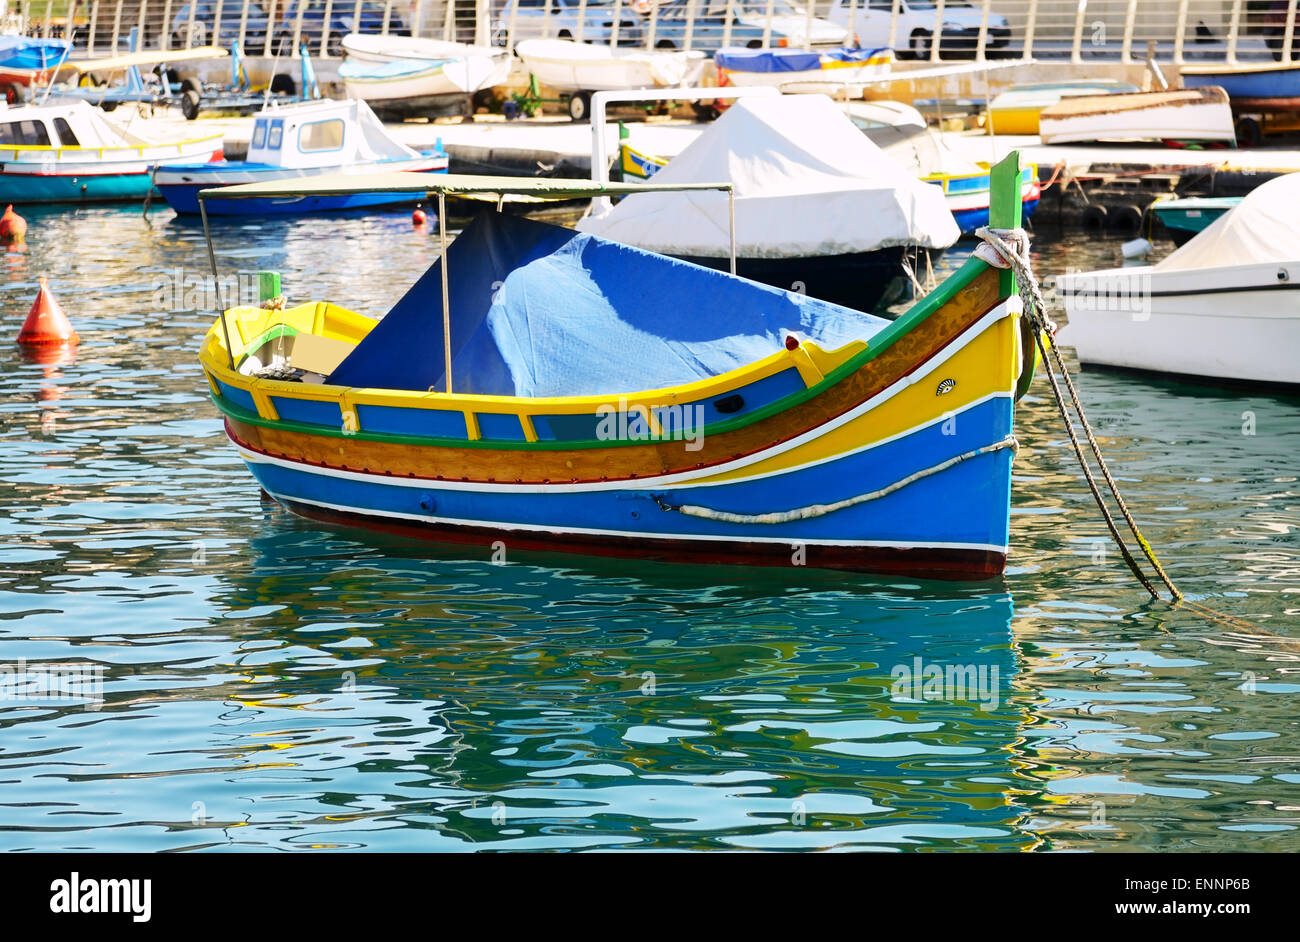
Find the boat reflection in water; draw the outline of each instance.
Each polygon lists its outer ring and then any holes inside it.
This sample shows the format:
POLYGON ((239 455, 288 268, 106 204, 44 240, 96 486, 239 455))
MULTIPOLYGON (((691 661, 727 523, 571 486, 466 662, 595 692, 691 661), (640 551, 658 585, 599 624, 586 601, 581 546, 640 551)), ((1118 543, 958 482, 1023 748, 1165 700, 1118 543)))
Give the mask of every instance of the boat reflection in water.
POLYGON ((977 587, 859 578, 801 569, 767 571, 761 583, 727 567, 688 567, 538 555, 489 560, 360 531, 321 529, 267 502, 264 535, 252 539, 248 561, 224 571, 216 602, 239 617, 240 676, 213 692, 229 701, 219 723, 232 737, 228 750, 274 757, 275 769, 240 781, 248 825, 226 833, 237 843, 360 845, 372 841, 363 831, 384 828, 386 849, 575 847, 956 848, 1024 849, 1034 843, 1014 826, 1020 812, 1008 797, 1016 766, 1012 750, 1024 716, 1011 695, 1018 662, 1011 641, 1012 600, 1006 592, 977 587), (933 679, 931 668, 962 668, 973 681, 963 691, 933 679), (274 817, 256 809, 275 793, 274 817), (931 682, 912 685, 918 667, 931 682))

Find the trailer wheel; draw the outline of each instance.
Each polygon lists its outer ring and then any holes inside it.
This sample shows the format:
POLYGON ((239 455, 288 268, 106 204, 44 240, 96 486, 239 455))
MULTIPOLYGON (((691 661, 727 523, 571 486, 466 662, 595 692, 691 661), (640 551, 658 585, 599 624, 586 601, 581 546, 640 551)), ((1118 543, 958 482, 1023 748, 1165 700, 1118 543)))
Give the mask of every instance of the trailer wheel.
POLYGON ((1253 117, 1244 117, 1237 122, 1236 133, 1239 146, 1254 147, 1260 146, 1263 141, 1263 130, 1260 120, 1253 117))
POLYGON ((192 77, 184 79, 180 84, 182 94, 188 91, 192 91, 197 94, 201 94, 202 88, 201 83, 196 79, 192 77))
POLYGON ((105 113, 115 111, 119 103, 117 101, 109 100, 105 100, 99 103, 101 108, 105 113))
POLYGON ((295 81, 287 74, 279 73, 273 76, 270 85, 270 90, 272 94, 278 94, 295 95, 297 91, 297 87, 295 81))
POLYGON ((572 94, 568 102, 568 111, 572 120, 576 122, 588 119, 590 115, 590 92, 579 91, 572 94))
POLYGON ((187 120, 195 120, 199 115, 201 108, 201 100, 199 94, 190 88, 184 92, 181 97, 181 109, 184 116, 187 120))

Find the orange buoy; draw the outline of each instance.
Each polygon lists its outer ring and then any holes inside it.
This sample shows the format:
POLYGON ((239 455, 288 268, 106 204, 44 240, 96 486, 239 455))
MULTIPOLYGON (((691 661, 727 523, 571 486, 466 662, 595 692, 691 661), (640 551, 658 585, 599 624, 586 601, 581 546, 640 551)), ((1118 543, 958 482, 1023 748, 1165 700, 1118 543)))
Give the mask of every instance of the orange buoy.
POLYGON ((15 212, 11 203, 0 218, 0 239, 11 242, 24 243, 27 230, 27 221, 15 212))
POLYGON ((413 225, 418 226, 424 225, 427 221, 427 213, 421 208, 417 207, 413 212, 412 217, 412 221, 413 225))
POLYGON ((20 345, 75 344, 79 338, 48 286, 46 277, 41 276, 39 280, 39 290, 17 339, 20 345))

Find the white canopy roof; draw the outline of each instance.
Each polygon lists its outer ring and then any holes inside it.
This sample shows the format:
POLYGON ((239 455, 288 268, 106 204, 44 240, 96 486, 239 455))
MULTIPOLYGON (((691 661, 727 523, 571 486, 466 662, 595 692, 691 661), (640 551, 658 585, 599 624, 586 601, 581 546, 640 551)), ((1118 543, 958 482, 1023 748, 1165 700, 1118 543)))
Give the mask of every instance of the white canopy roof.
POLYGON ((1214 268, 1255 263, 1292 262, 1300 258, 1300 172, 1293 172, 1275 178, 1256 188, 1238 205, 1218 219, 1185 245, 1154 266, 1157 271, 1214 268))
MULTIPOLYGON (((725 114, 654 176, 657 183, 730 180, 735 186, 737 255, 749 258, 807 257, 864 252, 895 245, 949 247, 960 235, 940 188, 920 182, 869 141, 828 97, 816 95, 740 98, 725 114)), ((718 258, 729 255, 728 201, 725 192, 667 192, 630 195, 605 215, 581 220, 579 230, 665 254, 718 258)))

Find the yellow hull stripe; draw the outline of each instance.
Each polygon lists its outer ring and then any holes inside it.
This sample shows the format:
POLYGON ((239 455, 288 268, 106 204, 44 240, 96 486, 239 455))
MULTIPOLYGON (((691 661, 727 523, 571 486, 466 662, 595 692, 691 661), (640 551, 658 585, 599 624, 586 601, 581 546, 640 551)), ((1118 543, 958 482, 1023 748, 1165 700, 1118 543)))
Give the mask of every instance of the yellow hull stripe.
POLYGON ((816 437, 806 443, 746 466, 697 479, 692 484, 722 483, 764 475, 831 460, 878 443, 960 411, 994 393, 1013 391, 1018 377, 1019 347, 1018 315, 1012 313, 989 324, 960 350, 928 372, 922 367, 922 377, 888 399, 847 422, 816 437), (949 393, 937 394, 938 384, 949 379, 955 382, 949 393))

